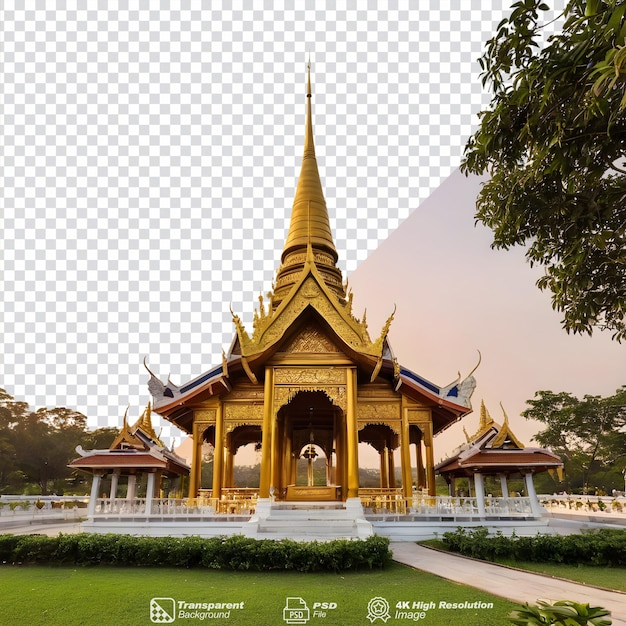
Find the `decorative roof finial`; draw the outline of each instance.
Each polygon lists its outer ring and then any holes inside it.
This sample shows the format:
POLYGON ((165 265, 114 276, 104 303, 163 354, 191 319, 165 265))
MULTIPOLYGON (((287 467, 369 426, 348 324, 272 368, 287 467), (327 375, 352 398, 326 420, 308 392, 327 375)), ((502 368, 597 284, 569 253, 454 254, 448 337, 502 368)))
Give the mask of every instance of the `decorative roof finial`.
POLYGON ((311 98, 312 96, 311 81, 311 71, 310 54, 307 66, 308 71, 307 92, 307 98, 311 98))
POLYGON ((304 146, 301 168, 293 204, 289 229, 281 257, 281 264, 276 276, 276 286, 272 303, 274 310, 294 286, 303 267, 303 258, 310 246, 315 256, 315 264, 329 288, 342 300, 345 296, 342 285, 341 270, 336 266, 338 255, 333 240, 329 217, 317 164, 313 133, 312 108, 311 63, 309 58, 307 65, 306 88, 307 92, 304 146))

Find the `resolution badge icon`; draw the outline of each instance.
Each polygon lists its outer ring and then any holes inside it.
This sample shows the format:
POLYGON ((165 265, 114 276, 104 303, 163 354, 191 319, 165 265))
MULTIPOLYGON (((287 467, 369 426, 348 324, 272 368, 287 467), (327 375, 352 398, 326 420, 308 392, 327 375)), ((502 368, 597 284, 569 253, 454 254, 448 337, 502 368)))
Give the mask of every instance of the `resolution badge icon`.
POLYGON ((367 618, 372 623, 378 619, 379 619, 386 623, 390 617, 390 606, 386 599, 381 597, 374 597, 369 601, 367 618))

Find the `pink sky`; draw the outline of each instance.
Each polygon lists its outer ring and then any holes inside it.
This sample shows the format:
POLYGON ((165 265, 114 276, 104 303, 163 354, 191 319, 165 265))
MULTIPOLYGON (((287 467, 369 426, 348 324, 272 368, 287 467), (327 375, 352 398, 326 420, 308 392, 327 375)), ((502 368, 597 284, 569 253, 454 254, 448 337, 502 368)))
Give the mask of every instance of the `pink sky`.
POLYGON ((522 249, 503 251, 491 249, 491 231, 480 225, 474 226, 475 199, 481 182, 477 177, 467 178, 457 170, 392 233, 348 278, 354 293, 354 312, 358 317, 366 307, 370 335, 376 336, 396 304, 397 310, 389 335, 392 348, 400 363, 439 385, 454 381, 459 370, 465 377, 478 361, 478 349, 482 354, 482 362, 476 373, 477 386, 472 401, 475 411, 436 439, 435 456, 438 461, 464 440, 462 424, 470 434, 476 431, 481 398, 497 423, 502 421, 501 401, 507 413, 513 430, 527 446, 531 437, 543 425, 526 421, 520 414, 537 390, 568 391, 579 397, 586 394, 609 395, 626 382, 626 346, 612 341, 610 333, 597 331, 593 337, 568 335, 561 327, 559 314, 552 310, 549 293, 539 291, 535 283, 542 269, 528 267, 522 249))

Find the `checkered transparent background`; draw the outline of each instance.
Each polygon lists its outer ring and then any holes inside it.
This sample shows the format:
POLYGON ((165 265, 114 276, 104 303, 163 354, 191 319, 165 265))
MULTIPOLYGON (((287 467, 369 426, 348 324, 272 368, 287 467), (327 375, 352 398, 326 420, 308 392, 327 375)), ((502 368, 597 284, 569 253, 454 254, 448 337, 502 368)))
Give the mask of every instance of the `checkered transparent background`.
MULTIPOLYGON (((233 9, 214 3, 181 2, 181 9, 157 8, 157 3, 77 3, 7 2, 2 12, 2 152, 3 336, 0 386, 34 406, 69 406, 87 414, 91 426, 119 425, 127 403, 136 417, 149 399, 143 356, 160 376, 181 384, 217 363, 234 335, 229 306, 249 325, 258 294, 270 289, 286 234, 302 153, 305 112, 305 65, 310 54, 312 65, 314 128, 318 161, 342 268, 347 275, 459 164, 464 144, 476 125, 476 113, 490 100, 481 88, 476 60, 504 13, 501 1, 391 3, 392 8, 378 8, 379 3, 351 2, 348 8, 320 8, 318 3, 240 3, 233 9)), ((166 422, 164 438, 174 434, 166 422)))

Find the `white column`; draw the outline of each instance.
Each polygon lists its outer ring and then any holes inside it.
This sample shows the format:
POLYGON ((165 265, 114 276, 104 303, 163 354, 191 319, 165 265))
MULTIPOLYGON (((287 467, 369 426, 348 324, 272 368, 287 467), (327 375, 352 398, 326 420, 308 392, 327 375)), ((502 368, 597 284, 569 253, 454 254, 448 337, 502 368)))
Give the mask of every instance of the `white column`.
POLYGON ((132 474, 128 476, 127 498, 130 502, 136 498, 136 474, 132 474))
POLYGON ((111 479, 110 499, 113 500, 116 498, 120 474, 119 469, 113 472, 111 479))
POLYGON ((87 514, 91 518, 95 513, 96 503, 98 496, 102 475, 94 473, 93 477, 90 497, 87 514))
POLYGON ((145 510, 146 514, 150 514, 152 511, 152 503, 154 495, 155 487, 155 472, 149 472, 147 476, 146 497, 146 501, 145 510))
POLYGON ((533 516, 538 518, 542 516, 542 512, 541 508, 534 486, 532 473, 525 473, 525 479, 526 489, 530 502, 531 509, 533 516))
POLYGON ((479 516, 483 520, 486 516, 484 497, 485 498, 483 476, 479 473, 474 473, 474 480, 475 494, 479 516))
POLYGON ((499 476, 500 477, 502 496, 506 499, 509 495, 508 488, 508 484, 506 475, 502 472, 499 476))

